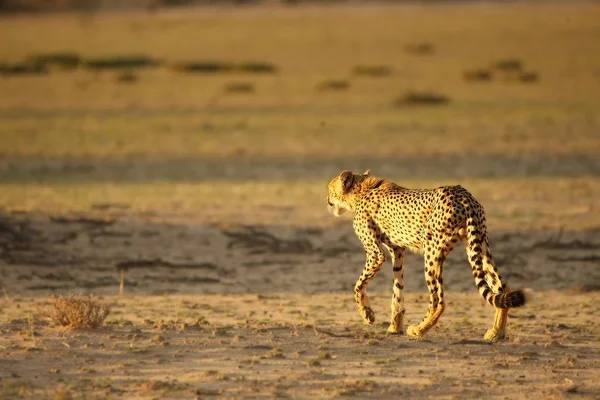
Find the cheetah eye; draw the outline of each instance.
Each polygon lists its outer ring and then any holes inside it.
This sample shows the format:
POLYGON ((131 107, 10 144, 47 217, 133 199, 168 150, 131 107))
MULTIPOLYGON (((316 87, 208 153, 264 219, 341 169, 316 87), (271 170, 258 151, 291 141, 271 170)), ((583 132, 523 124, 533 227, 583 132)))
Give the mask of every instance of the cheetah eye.
POLYGON ((332 204, 328 198, 327 201, 327 202, 330 207, 333 207, 333 202, 332 204))

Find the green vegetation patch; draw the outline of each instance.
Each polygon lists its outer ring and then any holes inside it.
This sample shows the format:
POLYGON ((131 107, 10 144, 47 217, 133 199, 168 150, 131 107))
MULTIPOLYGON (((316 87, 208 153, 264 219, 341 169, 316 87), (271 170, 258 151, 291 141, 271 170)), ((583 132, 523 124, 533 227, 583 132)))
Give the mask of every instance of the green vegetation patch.
POLYGON ((236 72, 252 74, 265 74, 276 73, 278 69, 275 65, 263 62, 246 62, 236 63, 216 61, 200 61, 182 62, 171 65, 170 69, 177 72, 188 73, 198 73, 211 74, 236 72))
POLYGON ((85 68, 96 70, 123 69, 126 68, 141 68, 156 67, 161 65, 163 61, 142 55, 118 55, 114 56, 110 56, 99 58, 85 60, 83 64, 85 68))
POLYGON ((77 54, 73 52, 59 52, 55 53, 51 53, 31 54, 26 61, 34 65, 38 65, 48 67, 56 66, 65 69, 70 69, 77 68, 81 64, 82 58, 77 54))
POLYGON ((36 75, 47 74, 49 71, 47 67, 43 65, 25 62, 21 63, 15 63, 11 64, 7 63, 0 64, 0 75, 10 76, 13 75, 36 75))

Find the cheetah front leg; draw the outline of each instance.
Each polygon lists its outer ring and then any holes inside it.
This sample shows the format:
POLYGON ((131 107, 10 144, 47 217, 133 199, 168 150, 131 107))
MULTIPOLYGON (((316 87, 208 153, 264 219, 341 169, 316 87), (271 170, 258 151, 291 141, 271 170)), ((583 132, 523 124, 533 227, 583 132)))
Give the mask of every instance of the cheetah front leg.
POLYGON ((404 306, 403 289, 404 285, 403 276, 403 266, 404 262, 405 248, 403 247, 396 246, 390 243, 385 243, 384 245, 392 256, 394 277, 393 288, 393 292, 391 304, 391 320, 387 331, 390 333, 403 334, 403 319, 405 311, 404 306))
POLYGON ((385 261, 385 255, 381 246, 379 239, 380 234, 379 230, 373 221, 368 221, 368 227, 356 226, 361 223, 355 219, 355 231, 359 232, 359 237, 364 247, 366 254, 366 262, 362 273, 355 285, 354 290, 355 300, 360 314, 366 323, 370 325, 375 321, 375 315, 370 306, 370 301, 366 294, 366 288, 368 284, 377 274, 385 261))

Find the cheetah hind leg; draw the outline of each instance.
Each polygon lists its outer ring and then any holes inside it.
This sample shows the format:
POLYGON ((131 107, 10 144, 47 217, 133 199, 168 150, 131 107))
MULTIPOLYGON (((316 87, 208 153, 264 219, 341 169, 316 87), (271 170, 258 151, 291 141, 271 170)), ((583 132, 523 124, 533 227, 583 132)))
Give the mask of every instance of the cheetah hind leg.
POLYGON ((495 317, 494 326, 488 330, 484 336, 484 340, 491 342, 496 342, 500 340, 504 339, 505 335, 507 321, 508 317, 508 313, 509 309, 504 309, 496 308, 495 313, 495 317))
POLYGON ((445 309, 445 305, 443 285, 443 272, 444 268, 443 263, 457 243, 460 236, 460 230, 454 235, 441 235, 430 240, 431 246, 424 246, 427 248, 431 247, 432 250, 425 251, 425 277, 430 295, 430 304, 426 315, 421 323, 417 325, 412 325, 408 327, 407 334, 417 338, 421 337, 434 326, 435 326, 445 309), (434 243, 437 243, 437 249, 434 243))
MULTIPOLYGON (((483 243, 485 250, 482 255, 483 267, 485 274, 485 278, 494 293, 507 292, 510 290, 498 273, 488 244, 487 235, 484 234, 484 243, 483 243)), ((484 336, 484 340, 491 342, 496 342, 505 338, 506 328, 508 317, 509 309, 495 308, 494 326, 488 330, 484 336)))

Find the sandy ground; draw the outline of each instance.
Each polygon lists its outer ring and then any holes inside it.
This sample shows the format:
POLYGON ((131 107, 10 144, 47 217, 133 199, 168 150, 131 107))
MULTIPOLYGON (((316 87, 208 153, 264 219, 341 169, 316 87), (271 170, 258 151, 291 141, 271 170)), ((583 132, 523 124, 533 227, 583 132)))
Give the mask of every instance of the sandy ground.
MULTIPOLYGON (((472 294, 452 293, 448 311, 437 328, 423 340, 415 341, 403 336, 386 336, 384 322, 367 327, 360 323, 348 294, 305 295, 293 294, 260 295, 130 296, 123 298, 108 296, 101 300, 112 305, 113 315, 107 328, 92 330, 67 331, 23 317, 46 302, 24 298, 4 301, 1 339, 3 398, 72 395, 76 398, 204 398, 213 396, 227 398, 396 398, 400 396, 428 398, 598 398, 600 390, 597 380, 599 364, 597 293, 543 292, 528 309, 513 312, 508 340, 492 345, 482 342, 481 336, 490 323, 492 312, 472 294)), ((407 299, 409 322, 419 319, 426 304, 425 296, 410 294, 407 299)), ((382 318, 390 297, 378 294, 373 299, 382 318)))
MULTIPOLYGON (((444 281, 451 302, 439 325, 421 341, 386 334, 392 277, 391 268, 384 268, 369 288, 377 317, 375 326, 364 326, 355 308, 351 290, 364 262, 363 253, 347 219, 334 219, 331 226, 287 227, 272 225, 208 224, 161 222, 130 216, 115 204, 86 214, 49 215, 5 212, 3 219, 2 283, 5 292, 0 304, 0 397, 99 398, 273 398, 396 397, 491 398, 598 398, 600 391, 596 378, 600 371, 599 313, 598 230, 501 231, 492 235, 499 268, 513 287, 531 287, 537 292, 533 304, 512 313, 507 340, 490 346, 481 339, 492 321, 493 312, 477 295, 462 247, 449 258, 444 281), (49 303, 47 295, 71 292, 100 294, 99 301, 113 307, 105 328, 70 331, 55 327, 39 314, 49 303), (119 296, 119 266, 128 265, 124 296, 119 296)), ((419 255, 406 257, 407 323, 419 321, 428 304, 419 255)))

